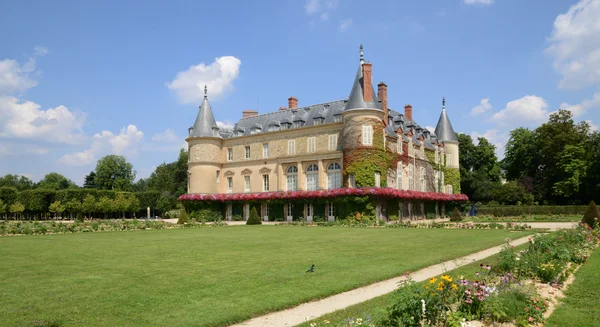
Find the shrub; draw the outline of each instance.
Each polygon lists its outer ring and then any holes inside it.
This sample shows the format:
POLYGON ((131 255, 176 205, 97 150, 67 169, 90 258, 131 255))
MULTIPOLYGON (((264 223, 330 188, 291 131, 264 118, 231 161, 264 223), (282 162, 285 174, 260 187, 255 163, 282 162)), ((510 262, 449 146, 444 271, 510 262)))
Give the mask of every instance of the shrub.
POLYGON ((586 206, 575 205, 567 206, 549 206, 523 205, 519 206, 513 205, 505 205, 495 206, 490 204, 478 208, 478 215, 489 215, 499 217, 529 215, 580 215, 584 213, 586 209, 586 206))
POLYGON ((80 213, 77 213, 76 218, 76 222, 83 222, 84 220, 82 213, 78 212, 80 213))
POLYGON ((251 211, 250 215, 247 221, 246 220, 246 225, 261 225, 262 223, 260 219, 256 210, 256 207, 253 207, 251 211))
POLYGON ((185 209, 186 208, 182 208, 180 212, 180 216, 178 220, 177 224, 186 224, 189 222, 189 218, 187 213, 185 209))
POLYGON ((422 304, 421 299, 423 299, 425 295, 422 287, 416 283, 411 281, 407 281, 394 291, 392 297, 393 295, 392 305, 388 308, 387 316, 383 322, 383 326, 420 326, 420 322, 422 318, 422 304))
POLYGON ((595 227, 597 217, 599 220, 600 218, 600 212, 596 205, 594 201, 592 200, 589 204, 585 213, 583 217, 582 222, 593 228, 594 227, 595 227))
POLYGON ((484 303, 484 310, 490 317, 493 322, 509 322, 521 320, 527 313, 524 309, 528 307, 530 299, 530 292, 522 287, 514 285, 510 289, 506 289, 501 292, 497 292, 488 298, 484 303))
POLYGON ((243 221, 243 217, 242 216, 238 214, 235 214, 232 216, 232 220, 235 221, 243 221))
POLYGON ((450 218, 450 221, 461 221, 463 217, 462 216, 456 207, 455 207, 450 218))

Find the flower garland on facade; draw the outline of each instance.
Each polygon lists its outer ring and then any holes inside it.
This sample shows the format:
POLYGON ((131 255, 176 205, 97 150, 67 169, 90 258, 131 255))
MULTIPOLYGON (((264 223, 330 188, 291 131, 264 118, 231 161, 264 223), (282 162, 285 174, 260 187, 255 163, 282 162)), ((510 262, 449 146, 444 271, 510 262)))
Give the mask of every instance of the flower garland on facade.
POLYGON ((380 187, 363 187, 361 188, 341 188, 329 190, 301 191, 288 191, 268 192, 246 193, 212 194, 186 194, 182 195, 177 199, 180 201, 215 201, 219 202, 240 201, 252 201, 285 200, 318 199, 327 199, 348 196, 369 196, 381 198, 392 199, 420 200, 433 201, 468 201, 468 197, 464 194, 451 194, 431 192, 424 192, 404 190, 399 190, 394 188, 380 187))

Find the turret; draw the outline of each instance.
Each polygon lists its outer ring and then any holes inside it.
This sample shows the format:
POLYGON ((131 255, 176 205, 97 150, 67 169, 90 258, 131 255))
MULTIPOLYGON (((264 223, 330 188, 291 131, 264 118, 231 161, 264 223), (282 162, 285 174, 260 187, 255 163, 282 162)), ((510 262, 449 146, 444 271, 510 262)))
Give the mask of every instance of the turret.
POLYGON ((444 143, 445 149, 446 154, 450 154, 447 156, 446 165, 449 168, 459 168, 459 154, 458 149, 459 143, 455 132, 454 131, 446 110, 445 102, 445 98, 442 98, 442 111, 436 127, 435 132, 438 140, 444 143))
POLYGON ((188 193, 218 193, 219 187, 218 183, 220 166, 223 160, 222 147, 222 140, 208 100, 206 85, 204 91, 204 98, 193 126, 188 129, 189 134, 187 139, 189 152, 188 171, 189 178, 188 183, 188 193))

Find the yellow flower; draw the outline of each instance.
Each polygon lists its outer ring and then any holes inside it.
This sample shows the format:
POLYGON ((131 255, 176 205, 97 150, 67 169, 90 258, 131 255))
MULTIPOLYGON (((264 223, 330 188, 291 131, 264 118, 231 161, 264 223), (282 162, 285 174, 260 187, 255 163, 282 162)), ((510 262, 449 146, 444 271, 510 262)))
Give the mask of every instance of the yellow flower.
POLYGON ((328 320, 324 320, 325 325, 326 324, 329 324, 331 322, 328 320))
POLYGON ((425 287, 426 290, 429 290, 429 286, 427 284, 425 287))
POLYGON ((438 279, 434 277, 430 279, 429 282, 431 284, 435 283, 437 280, 438 279))
POLYGON ((452 283, 452 287, 454 290, 458 290, 458 288, 456 284, 452 283))
POLYGON ((449 276, 444 274, 444 275, 441 276, 441 280, 442 279, 448 282, 452 282, 452 278, 449 276))
POLYGON ((437 290, 439 291, 443 291, 443 288, 442 287, 438 287, 437 290))
POLYGON ((440 288, 444 286, 445 285, 443 281, 440 281, 438 284, 438 288, 440 288))

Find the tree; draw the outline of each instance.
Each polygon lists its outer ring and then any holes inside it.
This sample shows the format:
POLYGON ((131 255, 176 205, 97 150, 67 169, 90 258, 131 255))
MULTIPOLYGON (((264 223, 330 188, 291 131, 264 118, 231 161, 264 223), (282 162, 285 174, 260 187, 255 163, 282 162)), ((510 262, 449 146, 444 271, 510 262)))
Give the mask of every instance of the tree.
POLYGON ((52 173, 46 174, 42 180, 38 184, 38 188, 43 188, 57 190, 61 190, 69 188, 74 188, 78 186, 74 182, 62 175, 53 171, 52 173))
POLYGON ((505 148, 505 156, 502 162, 502 166, 506 171, 506 178, 509 180, 515 180, 525 176, 533 178, 537 172, 537 164, 538 148, 535 139, 536 137, 535 132, 526 128, 518 128, 511 131, 510 136, 505 148))
POLYGON ((5 214, 7 211, 8 206, 0 199, 0 218, 4 218, 5 214))
POLYGON ((186 224, 189 222, 189 218, 186 211, 184 207, 183 206, 180 210, 180 216, 178 220, 177 224, 186 224))
POLYGON ((54 214, 54 218, 57 218, 57 214, 60 215, 65 211, 65 206, 59 201, 54 201, 49 207, 49 211, 54 214))
POLYGON ((24 176, 8 174, 0 178, 0 187, 13 187, 20 191, 29 189, 33 188, 34 184, 30 179, 24 176))
POLYGON ((592 200, 589 204, 587 209, 582 220, 582 222, 593 228, 594 228, 598 220, 596 219, 600 219, 600 212, 597 207, 594 201, 592 200))
POLYGON ((500 166, 498 162, 497 157, 495 153, 495 146, 489 142, 486 138, 482 137, 478 137, 478 144, 475 146, 475 150, 473 156, 474 158, 473 169, 478 171, 481 170, 485 173, 487 179, 494 182, 499 181, 500 173, 500 166))
POLYGON ((141 178, 132 185, 132 191, 137 193, 138 192, 145 192, 149 190, 148 181, 148 179, 141 178))
POLYGON ((93 171, 89 173, 91 174, 86 175, 85 178, 83 187, 86 188, 96 188, 95 181, 96 173, 93 171))
POLYGON ((16 203, 11 204, 9 208, 10 213, 12 213, 15 218, 19 219, 24 211, 25 210, 25 206, 19 202, 14 202, 16 203))
POLYGON ((133 165, 126 161, 125 157, 116 155, 109 155, 100 159, 97 164, 95 170, 94 184, 98 189, 107 190, 126 191, 130 190, 136 175, 136 173, 133 169, 133 165))
POLYGON ((558 160, 556 181, 553 187, 553 194, 570 198, 577 194, 582 183, 586 175, 588 164, 585 152, 583 145, 566 145, 564 149, 560 154, 558 160))
POLYGON ((450 218, 450 221, 462 221, 463 218, 459 211, 457 207, 454 207, 452 214, 450 218))
POLYGON ((253 206, 248 219, 246 222, 246 225, 261 225, 262 223, 259 217, 257 212, 256 207, 253 206))
POLYGON ((90 194, 87 194, 84 199, 81 208, 83 212, 87 214, 90 219, 92 215, 96 210, 96 200, 94 196, 90 194))
POLYGON ((77 214, 81 213, 82 206, 81 202, 75 199, 72 199, 66 203, 65 204, 65 209, 69 214, 71 218, 73 218, 73 214, 77 214))
POLYGON ((96 209, 95 207, 96 212, 102 212, 104 215, 104 219, 108 218, 108 215, 114 212, 118 212, 117 202, 113 200, 106 196, 102 196, 98 201, 96 204, 96 209))

